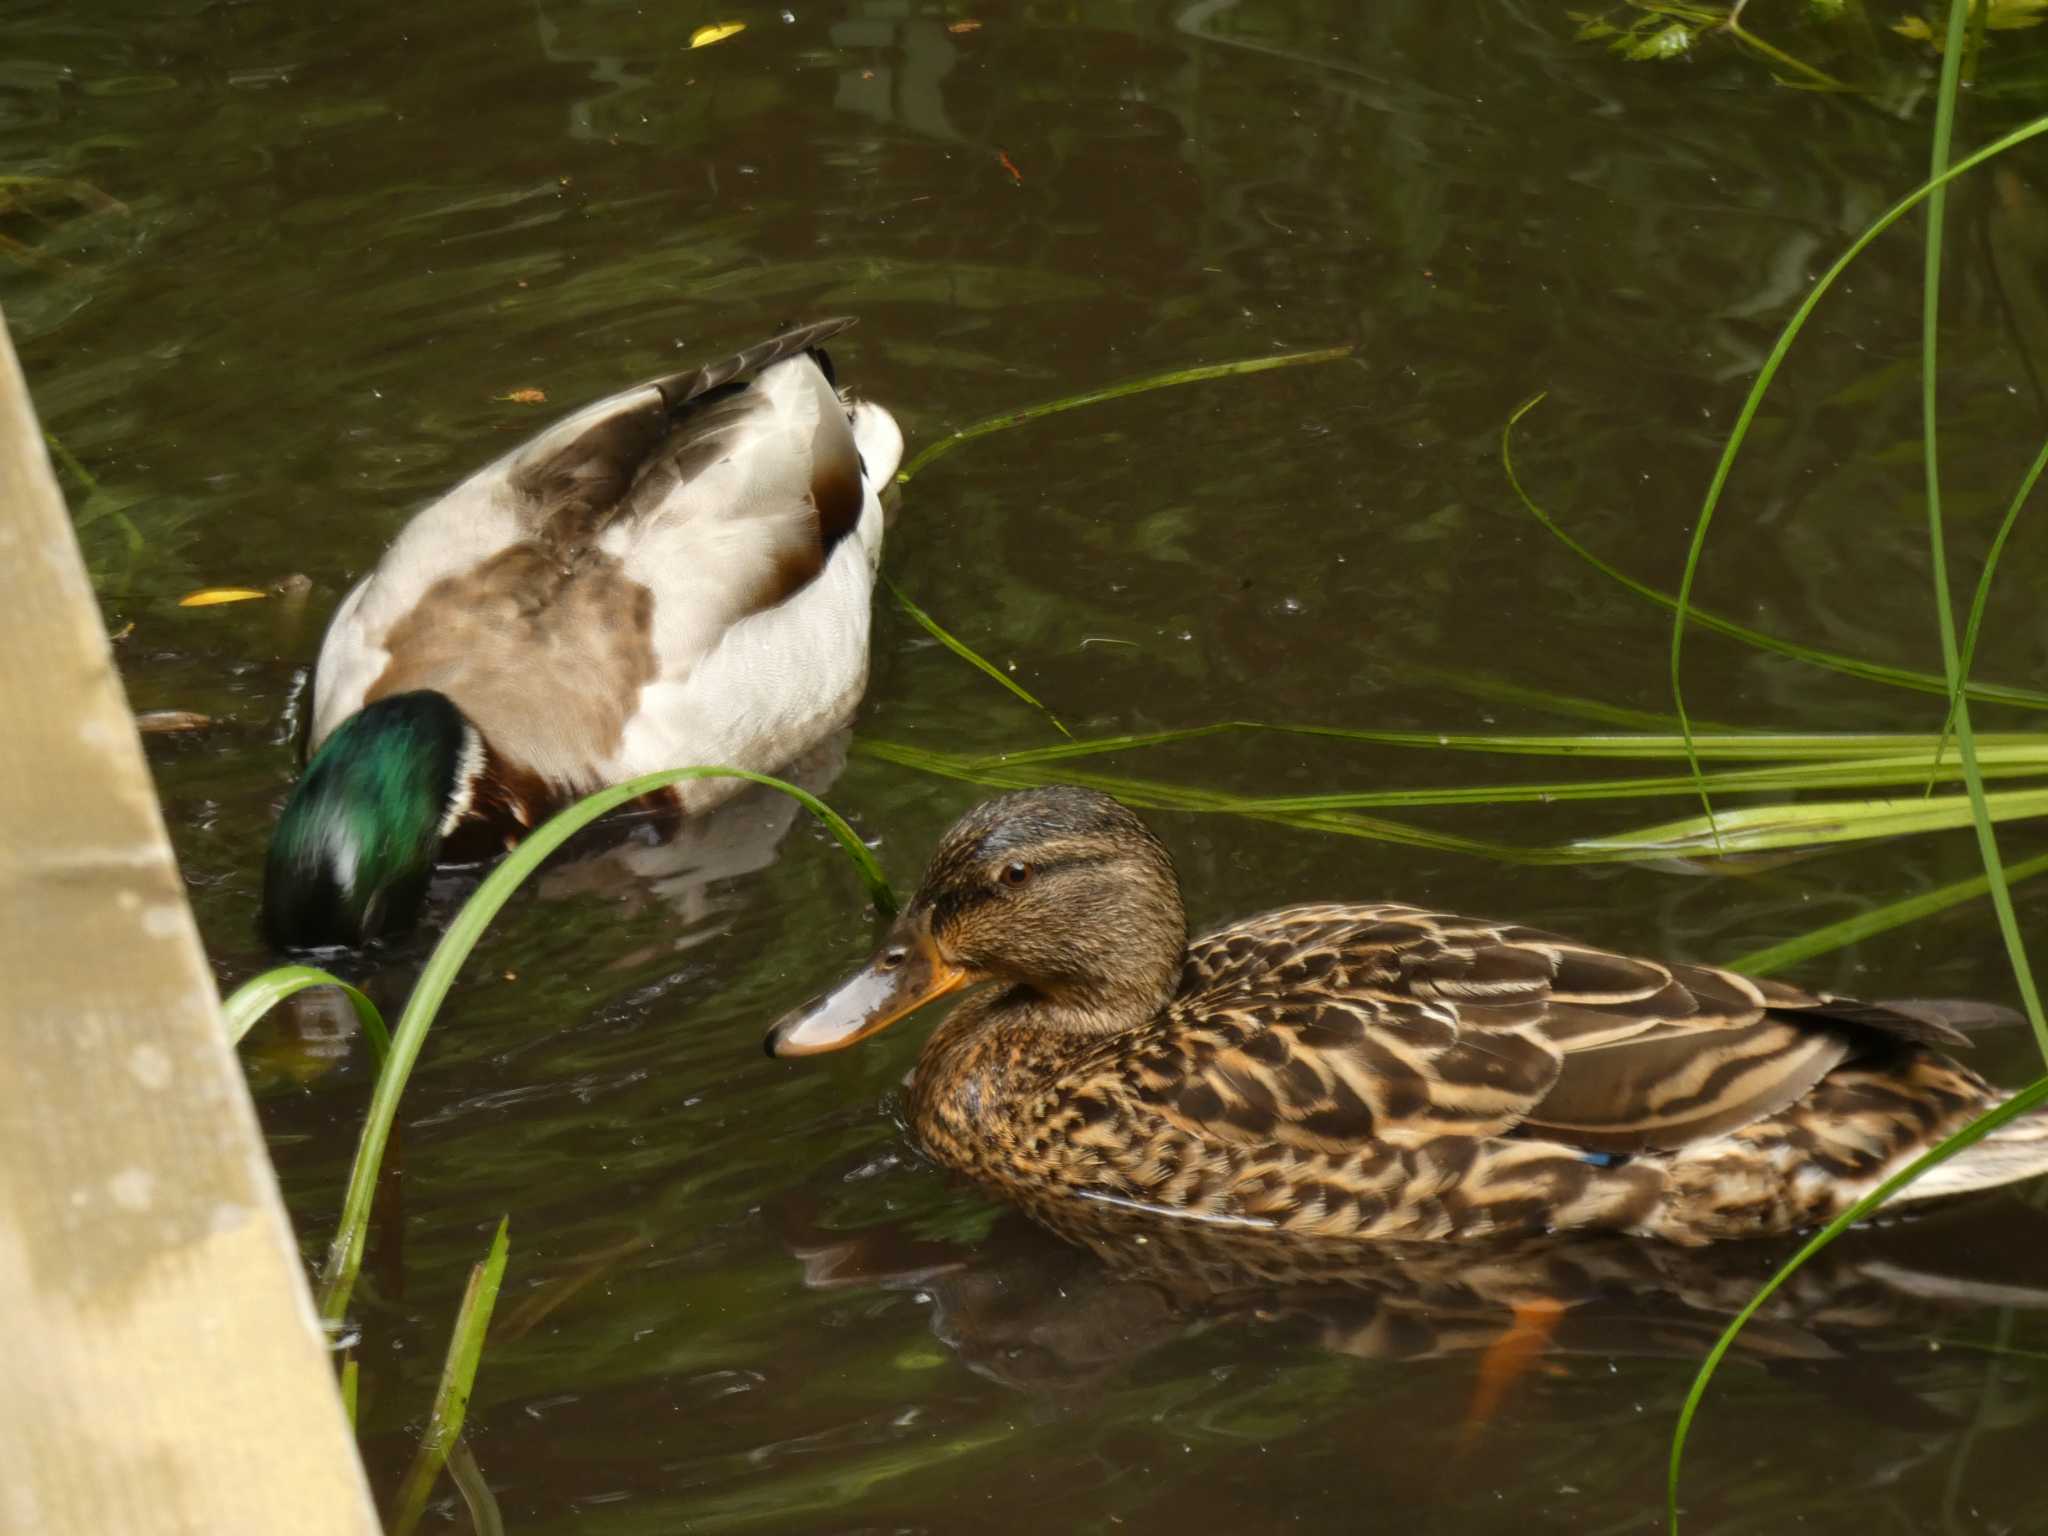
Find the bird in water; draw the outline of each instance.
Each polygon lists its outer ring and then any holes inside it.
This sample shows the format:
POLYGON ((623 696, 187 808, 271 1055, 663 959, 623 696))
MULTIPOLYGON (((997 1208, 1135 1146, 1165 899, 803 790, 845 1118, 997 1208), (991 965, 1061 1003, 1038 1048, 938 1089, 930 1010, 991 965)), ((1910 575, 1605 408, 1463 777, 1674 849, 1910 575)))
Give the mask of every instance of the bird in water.
MULTIPOLYGON (((871 599, 884 532, 880 496, 901 459, 902 436, 886 409, 842 396, 822 343, 854 323, 841 318, 797 328, 720 362, 641 385, 583 409, 486 467, 415 516, 333 616, 315 670, 306 770, 289 797, 268 849, 261 926, 277 948, 353 946, 414 921, 436 861, 482 858, 511 846, 569 800, 653 771, 701 764, 768 772, 804 753, 848 719, 865 687, 871 599)), ((743 781, 706 778, 665 792, 676 810, 698 812, 733 794, 743 781)))
MULTIPOLYGON (((1091 789, 1050 787, 1003 795, 967 813, 942 840, 913 899, 867 966, 771 1029, 769 1052, 790 1057, 844 1048, 948 993, 979 987, 933 1031, 906 1092, 910 1123, 930 1155, 1032 1211, 1071 1197, 1145 1213, 1323 1239, 1456 1239, 1550 1231, 1618 1231, 1691 1245, 1784 1233, 1828 1220, 2006 1095, 1944 1054, 1973 1005, 1866 1003, 1709 967, 1632 958, 1521 926, 1384 903, 1304 905, 1252 916, 1189 942, 1178 880, 1166 848, 1126 806, 1091 789)), ((1926 1199, 2007 1184, 2048 1170, 2048 1117, 2016 1119, 1907 1187, 1902 1199, 1926 1199)))

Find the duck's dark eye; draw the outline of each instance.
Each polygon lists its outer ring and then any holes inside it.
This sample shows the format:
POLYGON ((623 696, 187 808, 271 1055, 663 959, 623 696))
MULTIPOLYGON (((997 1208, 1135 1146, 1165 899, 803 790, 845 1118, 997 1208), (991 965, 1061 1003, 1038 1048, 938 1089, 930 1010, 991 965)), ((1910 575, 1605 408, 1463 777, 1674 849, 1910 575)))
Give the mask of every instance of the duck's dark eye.
POLYGON ((1021 861, 1011 861, 1001 872, 1000 879, 1006 885, 1014 887, 1023 885, 1030 879, 1032 872, 1031 866, 1021 861))

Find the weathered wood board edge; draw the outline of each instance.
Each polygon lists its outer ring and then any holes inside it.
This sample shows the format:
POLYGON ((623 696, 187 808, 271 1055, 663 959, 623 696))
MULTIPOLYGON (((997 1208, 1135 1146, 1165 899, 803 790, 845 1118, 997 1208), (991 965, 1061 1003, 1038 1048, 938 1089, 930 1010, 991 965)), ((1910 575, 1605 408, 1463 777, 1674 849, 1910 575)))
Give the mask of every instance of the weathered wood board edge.
POLYGON ((221 1032, 218 1001, 107 637, 2 313, 0 319, 0 690, 8 708, 0 739, 0 1060, 0 1347, 9 1379, 0 1399, 0 1531, 63 1536, 176 1533, 367 1536, 379 1527, 301 1263, 240 1069, 221 1032))

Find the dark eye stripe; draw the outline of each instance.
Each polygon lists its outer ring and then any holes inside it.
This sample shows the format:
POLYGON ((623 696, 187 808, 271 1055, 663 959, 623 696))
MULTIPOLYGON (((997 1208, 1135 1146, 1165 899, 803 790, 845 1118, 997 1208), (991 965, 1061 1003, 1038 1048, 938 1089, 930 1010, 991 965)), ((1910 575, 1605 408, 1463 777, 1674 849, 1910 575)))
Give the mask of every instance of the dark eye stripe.
POLYGON ((933 904, 933 921, 935 929, 947 927, 973 911, 1008 894, 1015 888, 1002 879, 1002 871, 1012 862, 1025 862, 1030 870, 1029 884, 1036 884, 1047 878, 1066 871, 1110 862, 1105 855, 1077 854, 1062 857, 1047 863, 1007 859, 996 869, 994 880, 984 878, 945 890, 933 904))

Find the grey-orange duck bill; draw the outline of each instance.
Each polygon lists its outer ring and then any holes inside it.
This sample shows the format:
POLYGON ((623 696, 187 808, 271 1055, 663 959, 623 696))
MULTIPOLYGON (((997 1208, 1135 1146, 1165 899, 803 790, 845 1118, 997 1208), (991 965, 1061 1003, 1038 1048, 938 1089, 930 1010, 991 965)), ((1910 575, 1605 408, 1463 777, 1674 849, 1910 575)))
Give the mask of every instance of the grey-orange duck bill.
MULTIPOLYGON (((909 1087, 910 1124, 933 1157, 1029 1207, 1068 1197, 1236 1228, 1354 1239, 1438 1239, 1539 1231, 1616 1230, 1691 1244, 1785 1232, 1825 1221, 2006 1095, 1943 1053, 1967 1042, 1953 1025, 2004 1014, 1990 1005, 1863 1002, 1707 967, 1627 957, 1534 929, 1387 903, 1302 905, 1249 917, 1189 942, 1178 881, 1166 848, 1128 807, 1090 789, 1051 787, 1003 795, 968 812, 941 841, 915 897, 865 967, 769 1031, 772 1055, 809 1055, 851 1046, 935 1000, 974 987, 931 1034, 909 1087)), ((2048 1117, 2023 1116, 1910 1185, 1903 1198, 1928 1199, 2010 1183, 2048 1170, 2048 1117)))
POLYGON ((782 1019, 771 1031, 766 1044, 770 1055, 792 1057, 819 1054, 843 1049, 881 1030, 928 1003, 963 989, 975 978, 946 961, 937 950, 928 922, 911 926, 899 924, 888 943, 864 966, 806 1007, 782 1019))

